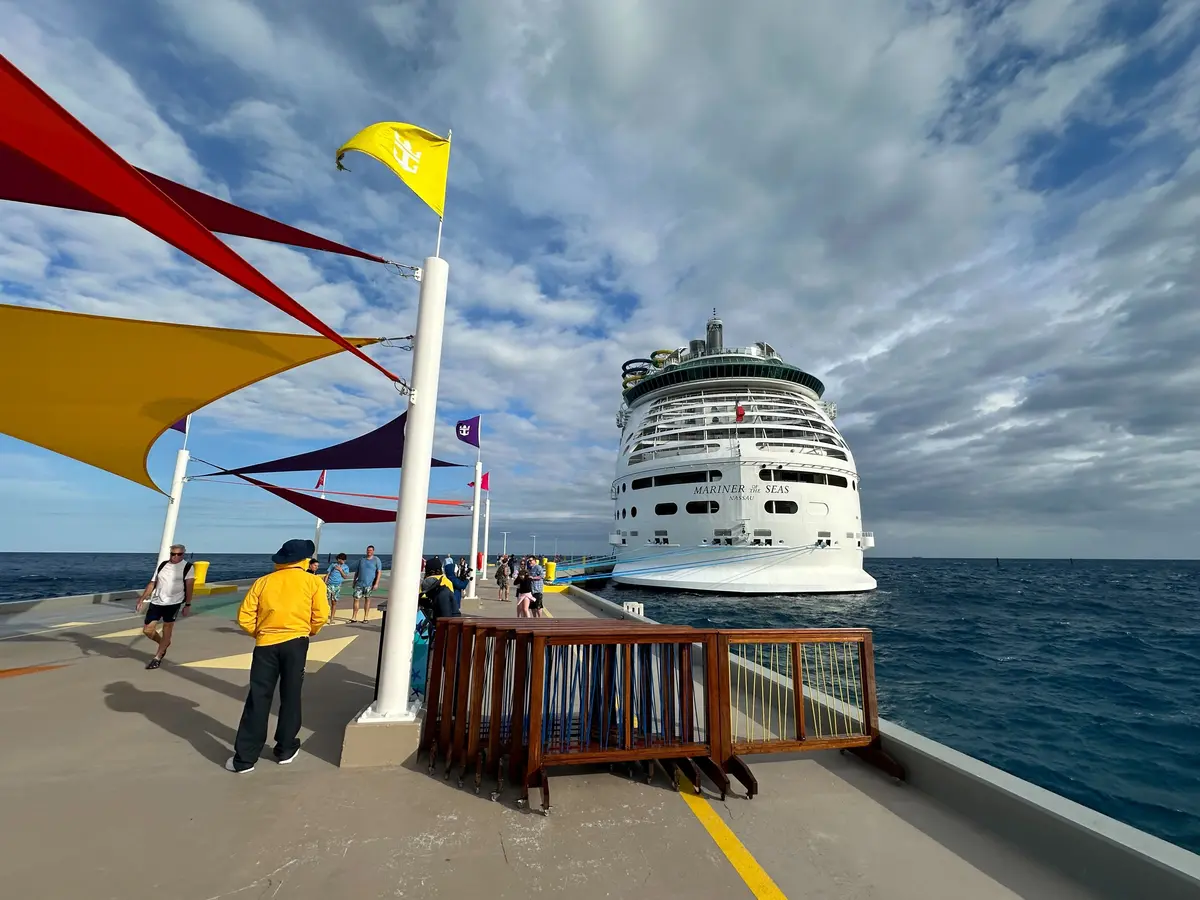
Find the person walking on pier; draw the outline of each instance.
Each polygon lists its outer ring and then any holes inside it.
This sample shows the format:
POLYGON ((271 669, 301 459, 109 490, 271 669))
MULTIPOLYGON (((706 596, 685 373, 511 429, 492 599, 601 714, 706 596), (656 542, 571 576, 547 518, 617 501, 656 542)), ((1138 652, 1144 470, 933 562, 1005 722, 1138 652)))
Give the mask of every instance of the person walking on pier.
POLYGON ((153 576, 137 601, 135 612, 140 612, 147 599, 149 603, 144 620, 143 634, 159 645, 156 654, 146 665, 146 669, 156 669, 160 667, 172 640, 173 627, 180 613, 185 617, 190 614, 193 594, 195 576, 190 562, 185 561, 186 548, 181 544, 171 545, 169 559, 159 564, 153 576), (161 620, 163 624, 161 634, 157 631, 156 623, 161 620))
POLYGON ((533 617, 541 617, 543 606, 544 578, 545 573, 543 568, 533 556, 528 559, 528 565, 531 582, 532 601, 530 605, 530 610, 533 617))
POLYGON ((330 622, 333 622, 343 582, 351 576, 346 564, 347 554, 339 553, 336 558, 335 565, 329 568, 324 578, 327 589, 327 597, 330 607, 330 622))
POLYGON ((269 715, 277 684, 279 689, 279 707, 274 750, 275 761, 282 765, 291 764, 300 750, 299 733, 301 725, 301 691, 310 638, 318 633, 329 617, 325 586, 321 579, 307 572, 309 559, 316 550, 312 540, 288 540, 272 558, 276 571, 256 579, 238 609, 237 623, 255 639, 246 701, 234 744, 234 754, 224 765, 228 771, 243 774, 253 771, 266 743, 269 715))
POLYGON ((365 557, 359 559, 356 566, 353 593, 353 604, 350 624, 354 623, 358 612, 360 599, 363 603, 363 624, 367 621, 370 609, 370 599, 372 592, 378 588, 382 570, 382 562, 375 554, 374 546, 367 546, 365 557))
POLYGON ((513 586, 517 596, 516 616, 520 618, 530 617, 533 599, 532 586, 533 582, 527 565, 523 565, 516 575, 513 586))
POLYGON ((496 569, 495 577, 498 588, 498 599, 502 602, 509 602, 509 571, 506 557, 502 557, 498 562, 496 569))

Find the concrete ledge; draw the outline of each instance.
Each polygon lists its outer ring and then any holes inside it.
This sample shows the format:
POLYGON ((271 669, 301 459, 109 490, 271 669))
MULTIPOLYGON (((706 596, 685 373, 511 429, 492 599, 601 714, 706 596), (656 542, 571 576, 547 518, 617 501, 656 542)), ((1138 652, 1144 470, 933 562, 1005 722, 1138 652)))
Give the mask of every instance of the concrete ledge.
POLYGON ((946 806, 980 824, 1036 858, 1105 896, 1181 900, 1200 896, 1200 856, 1134 828, 886 720, 880 722, 884 750, 907 768, 909 785, 946 806))
POLYGON ((415 758, 424 716, 424 709, 413 722, 384 722, 360 721, 363 715, 369 707, 365 707, 346 726, 339 765, 343 768, 377 767, 402 765, 415 758))
MULTIPOLYGON (((1200 896, 1200 856, 1083 806, 887 720, 879 720, 883 749, 907 769, 907 785, 1000 837, 1023 852, 1093 890, 1101 897, 1189 900, 1200 896)), ((648 617, 629 614, 619 605, 572 585, 567 594, 600 616, 653 623, 648 617)), ((836 703, 832 698, 817 698, 827 706, 836 703)))

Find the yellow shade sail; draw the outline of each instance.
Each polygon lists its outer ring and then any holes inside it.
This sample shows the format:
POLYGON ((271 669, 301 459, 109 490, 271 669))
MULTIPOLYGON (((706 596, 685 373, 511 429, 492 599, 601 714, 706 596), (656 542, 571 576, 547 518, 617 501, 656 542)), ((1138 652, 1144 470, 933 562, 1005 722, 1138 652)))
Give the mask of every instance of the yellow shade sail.
MULTIPOLYGON (((0 304, 0 333, 6 337, 0 358, 0 432, 158 490, 145 468, 151 446, 173 423, 236 390, 299 365, 341 352, 341 347, 324 337, 245 331, 104 317, 0 304)), ((348 338, 356 347, 376 343, 375 338, 348 338)))

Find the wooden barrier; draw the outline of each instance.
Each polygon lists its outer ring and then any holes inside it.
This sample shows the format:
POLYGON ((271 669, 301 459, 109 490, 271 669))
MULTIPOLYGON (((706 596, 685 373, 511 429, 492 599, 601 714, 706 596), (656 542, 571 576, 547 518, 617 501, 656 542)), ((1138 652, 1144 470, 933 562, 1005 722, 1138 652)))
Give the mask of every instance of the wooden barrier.
POLYGON ((457 767, 460 788, 472 767, 477 794, 486 774, 497 781, 491 797, 497 799, 507 779, 519 785, 523 807, 532 788, 540 788, 543 813, 550 809, 548 768, 561 765, 626 764, 649 779, 660 770, 677 786, 676 770, 686 775, 698 794, 703 772, 725 798, 733 774, 753 798, 759 787, 742 756, 757 753, 843 748, 859 752, 878 765, 878 725, 870 632, 863 629, 805 630, 716 630, 627 621, 527 619, 449 618, 437 621, 431 648, 425 717, 418 752, 428 752, 430 774, 442 763, 444 779, 457 767))

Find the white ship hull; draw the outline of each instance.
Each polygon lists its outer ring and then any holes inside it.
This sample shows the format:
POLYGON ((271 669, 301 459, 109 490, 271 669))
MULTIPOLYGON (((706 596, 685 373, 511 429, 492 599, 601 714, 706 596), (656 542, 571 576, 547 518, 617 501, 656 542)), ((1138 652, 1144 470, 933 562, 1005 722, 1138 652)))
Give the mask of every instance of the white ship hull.
POLYGON ((876 580, 863 570, 861 559, 840 559, 838 551, 719 547, 704 548, 667 554, 640 555, 626 554, 626 562, 619 557, 611 578, 618 584, 661 589, 729 594, 805 594, 858 593, 876 589, 876 580))
POLYGON ((625 363, 624 404, 617 417, 622 436, 612 490, 614 524, 609 537, 616 560, 612 578, 619 584, 677 590, 748 594, 820 594, 874 591, 877 581, 863 569, 864 551, 874 547, 874 533, 862 530, 859 475, 849 448, 833 423, 837 408, 820 400, 824 387, 817 378, 783 362, 768 344, 731 350, 722 347, 721 322, 710 320, 707 339, 676 351, 656 351, 650 358, 625 363))

